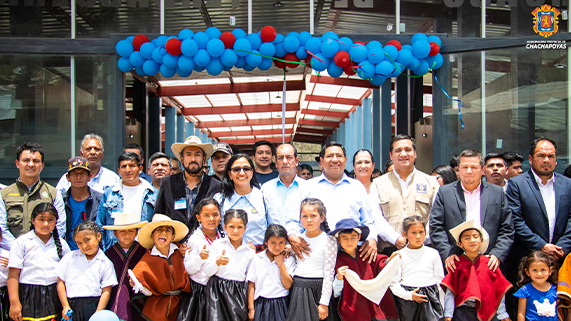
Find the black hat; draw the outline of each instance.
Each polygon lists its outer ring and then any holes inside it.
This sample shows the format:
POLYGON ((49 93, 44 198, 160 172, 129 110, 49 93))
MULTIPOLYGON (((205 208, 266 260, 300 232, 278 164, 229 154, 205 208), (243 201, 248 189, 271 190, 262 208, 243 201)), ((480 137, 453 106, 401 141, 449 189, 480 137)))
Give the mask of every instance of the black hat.
POLYGON ((359 223, 352 219, 344 219, 337 222, 335 229, 327 234, 338 238, 338 234, 342 231, 347 230, 353 230, 357 232, 357 233, 361 235, 360 241, 362 241, 366 240, 366 239, 369 234, 369 228, 366 226, 359 226, 359 223))

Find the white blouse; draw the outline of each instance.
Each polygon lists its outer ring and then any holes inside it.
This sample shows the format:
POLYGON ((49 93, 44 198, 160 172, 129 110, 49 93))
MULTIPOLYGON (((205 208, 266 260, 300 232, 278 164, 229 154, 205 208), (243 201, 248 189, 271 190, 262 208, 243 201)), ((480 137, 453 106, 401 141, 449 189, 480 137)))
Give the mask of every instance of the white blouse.
POLYGON ((256 254, 254 250, 249 247, 249 245, 242 240, 242 243, 236 250, 231 243, 229 238, 225 237, 214 241, 209 250, 209 257, 205 265, 205 274, 209 277, 215 275, 224 279, 239 281, 245 281, 248 269, 252 260, 256 254), (216 261, 221 255, 224 250, 226 255, 229 259, 228 263, 225 265, 217 266, 216 261))
MULTIPOLYGON (((197 283, 204 285, 206 285, 210 277, 206 275, 205 270, 207 259, 203 260, 200 256, 200 253, 203 249, 205 245, 207 250, 210 250, 211 245, 207 240, 203 232, 199 226, 193 233, 188 240, 187 245, 192 248, 187 252, 185 256, 184 261, 185 268, 190 278, 197 283)), ((209 257, 212 255, 209 251, 209 257)))
MULTIPOLYGON (((247 274, 247 280, 255 284, 255 291, 254 300, 261 296, 261 297, 269 299, 285 297, 289 294, 289 290, 285 288, 282 282, 280 269, 275 260, 272 263, 267 255, 267 250, 264 250, 256 255, 253 259, 247 274)), ((288 274, 293 275, 296 267, 296 262, 295 257, 291 256, 283 260, 288 274)))

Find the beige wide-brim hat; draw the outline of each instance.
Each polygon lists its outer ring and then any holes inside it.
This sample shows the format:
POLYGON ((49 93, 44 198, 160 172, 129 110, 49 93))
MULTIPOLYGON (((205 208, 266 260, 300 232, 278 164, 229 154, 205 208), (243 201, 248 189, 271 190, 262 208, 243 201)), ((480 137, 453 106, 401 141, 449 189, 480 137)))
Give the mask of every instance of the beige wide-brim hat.
POLYGON ((206 162, 211 156, 213 152, 213 145, 209 143, 202 143, 199 137, 195 136, 190 136, 186 138, 185 143, 175 143, 171 145, 171 149, 175 157, 182 163, 181 154, 184 149, 188 147, 198 147, 204 151, 204 161, 206 162))
POLYGON ((482 254, 484 254, 488 247, 489 243, 489 235, 485 229, 478 223, 474 220, 470 220, 472 221, 467 221, 453 228, 448 232, 453 236, 457 243, 460 242, 460 237, 461 233, 467 230, 472 229, 476 229, 481 233, 482 237, 482 242, 479 251, 482 254))
POLYGON ((184 238, 188 234, 189 230, 187 226, 183 223, 172 219, 164 214, 154 214, 152 221, 141 228, 138 235, 138 239, 140 244, 147 249, 151 249, 155 244, 151 234, 157 228, 161 226, 169 226, 173 227, 174 231, 174 235, 173 242, 177 242, 184 238))
POLYGON ((114 225, 108 225, 102 226, 103 229, 110 230, 121 230, 134 229, 138 229, 144 226, 149 223, 146 221, 140 221, 138 213, 115 213, 114 221, 114 225))

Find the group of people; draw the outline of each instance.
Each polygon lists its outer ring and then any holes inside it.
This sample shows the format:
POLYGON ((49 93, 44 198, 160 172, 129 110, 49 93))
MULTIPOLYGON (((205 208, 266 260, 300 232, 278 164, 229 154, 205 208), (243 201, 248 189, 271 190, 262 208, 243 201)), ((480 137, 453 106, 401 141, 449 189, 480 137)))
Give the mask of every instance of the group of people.
POLYGON ((390 141, 391 164, 387 164, 381 176, 374 178, 375 162, 370 150, 358 150, 353 157, 353 174, 346 171, 347 156, 344 146, 335 142, 325 143, 318 158, 321 175, 306 180, 314 171, 300 166, 296 146, 287 143, 276 147, 267 141, 257 141, 249 155, 235 151, 227 143, 204 144, 195 135, 171 146, 175 159, 158 152, 149 157, 147 174, 143 172, 144 149, 134 143, 126 146, 117 161, 117 173, 100 165, 105 151, 102 138, 88 133, 81 143, 80 155, 70 159, 68 169, 55 188, 39 179, 44 163, 44 151, 37 143, 24 143, 16 150, 16 165, 20 172, 16 182, 0 190, 0 320, 87 320, 99 310, 111 310, 121 320, 493 320, 551 320, 571 318, 567 310, 571 302, 571 260, 566 258, 571 249, 571 180, 555 172, 557 144, 544 136, 532 142, 529 155, 530 170, 522 174, 523 157, 514 153, 483 155, 475 150, 463 150, 449 165, 437 166, 430 175, 415 168, 416 144, 413 137, 398 134, 390 141), (208 176, 209 159, 214 173, 208 176))

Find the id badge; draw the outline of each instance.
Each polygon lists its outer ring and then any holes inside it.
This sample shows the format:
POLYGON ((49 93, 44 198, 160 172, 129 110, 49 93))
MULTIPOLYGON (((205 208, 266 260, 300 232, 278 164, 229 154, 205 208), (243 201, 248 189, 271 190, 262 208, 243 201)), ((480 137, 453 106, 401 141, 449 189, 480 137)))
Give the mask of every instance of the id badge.
POLYGON ((186 199, 178 199, 180 200, 175 200, 174 208, 175 210, 179 210, 186 209, 187 208, 187 204, 186 199))

